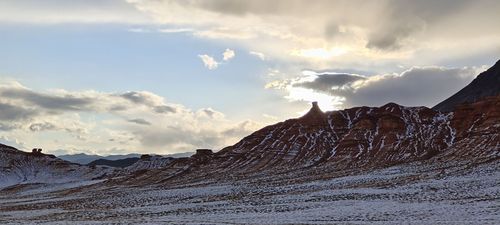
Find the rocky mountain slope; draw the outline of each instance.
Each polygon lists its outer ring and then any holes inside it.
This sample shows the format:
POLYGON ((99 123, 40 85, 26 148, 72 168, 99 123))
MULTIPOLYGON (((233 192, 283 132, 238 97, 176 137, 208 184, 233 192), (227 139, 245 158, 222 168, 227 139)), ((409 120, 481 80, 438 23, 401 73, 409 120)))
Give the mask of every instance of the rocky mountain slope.
POLYGON ((265 128, 254 133, 232 146, 226 148, 216 155, 220 157, 226 157, 230 159, 223 165, 229 168, 251 170, 257 170, 276 166, 301 167, 332 163, 337 167, 347 167, 369 165, 388 165, 416 160, 429 157, 452 145, 455 137, 454 131, 450 124, 451 114, 440 113, 424 107, 405 107, 392 103, 377 108, 361 107, 323 113, 314 102, 311 110, 301 118, 288 120, 265 128))
POLYGON ((99 159, 93 161, 86 165, 93 166, 98 166, 96 165, 115 167, 122 168, 130 166, 139 161, 139 158, 135 157, 131 158, 119 159, 115 160, 99 159))
MULTIPOLYGON (((241 175, 285 173, 297 174, 297 171, 319 171, 325 174, 334 171, 360 171, 419 161, 427 161, 439 164, 450 161, 458 164, 466 162, 471 165, 500 160, 500 95, 468 99, 469 102, 456 105, 454 111, 445 112, 423 107, 406 107, 391 103, 378 107, 360 107, 323 113, 315 102, 308 113, 299 118, 291 119, 266 127, 251 134, 232 146, 227 147, 213 154, 204 155, 196 154, 189 158, 174 160, 159 169, 145 172, 126 181, 130 182, 159 183, 176 180, 180 183, 192 180, 200 182, 207 177, 221 177, 220 174, 224 174, 224 179, 230 176, 237 177, 241 175)), ((462 90, 471 90, 488 79, 497 78, 499 62, 493 67, 479 76, 474 82, 462 90)), ((496 94, 498 82, 484 87, 483 93, 496 94)), ((460 92, 453 96, 459 96, 460 92)))
POLYGON ((155 168, 132 174, 122 180, 114 179, 119 183, 136 185, 157 184, 170 184, 203 183, 211 179, 222 181, 232 180, 236 182, 241 179, 251 177, 290 177, 301 182, 308 182, 318 179, 368 171, 379 168, 416 162, 426 162, 430 165, 438 165, 452 167, 463 165, 470 167, 486 163, 497 162, 500 157, 500 96, 495 96, 473 103, 461 105, 455 112, 443 113, 424 107, 404 107, 392 103, 379 107, 362 107, 330 112, 322 112, 315 104, 304 117, 289 120, 266 127, 244 138, 240 142, 212 154, 196 154, 189 158, 176 159, 163 164, 161 168, 155 168))
POLYGON ((61 183, 75 181, 88 180, 104 176, 113 172, 111 169, 98 167, 92 168, 68 162, 60 159, 52 155, 48 155, 40 153, 27 153, 5 145, 0 145, 0 188, 17 184, 36 183, 61 183))
MULTIPOLYGON (((324 112, 314 102, 310 111, 300 118, 290 119, 264 128, 255 132, 233 145, 214 153, 208 150, 199 150, 192 157, 176 158, 155 157, 142 159, 112 175, 120 175, 114 181, 137 185, 154 183, 200 181, 209 177, 225 179, 242 175, 284 173, 298 174, 293 171, 300 171, 305 177, 323 172, 323 177, 332 171, 360 171, 419 161, 435 162, 455 160, 481 163, 499 160, 500 132, 500 95, 468 99, 473 102, 456 105, 453 112, 445 112, 423 107, 406 107, 391 103, 378 107, 357 107, 338 111, 324 112), (313 171, 308 176, 306 171, 313 171)), ((483 73, 473 82, 462 90, 472 90, 479 84, 484 87, 483 81, 498 77, 498 62, 494 67, 483 73)), ((65 167, 71 167, 59 159, 39 160, 35 157, 29 157, 29 162, 37 162, 41 167, 50 165, 40 165, 52 163, 65 167)), ((495 94, 497 83, 484 88, 484 93, 495 94)), ((13 156, 5 156, 2 165, 12 163, 6 161, 13 156)), ((30 179, 20 178, 16 182, 24 182, 30 179)), ((34 171, 26 174, 36 174, 34 171)))
POLYGON ((249 224, 364 224, 369 223, 392 224, 404 224, 410 221, 420 224, 499 224, 498 203, 500 196, 500 95, 484 97, 456 105, 453 111, 447 112, 421 107, 406 107, 391 103, 378 107, 360 107, 324 113, 314 102, 308 113, 301 117, 270 125, 215 153, 207 149, 199 149, 190 157, 178 158, 144 155, 132 165, 119 169, 85 166, 67 162, 50 155, 28 153, 0 144, 0 224, 58 223, 91 224, 96 222, 117 223, 189 224, 209 223, 214 224, 240 223, 249 224))
POLYGON ((445 112, 453 111, 456 106, 463 103, 471 103, 477 101, 482 98, 490 96, 495 96, 500 95, 500 59, 495 65, 490 68, 486 71, 480 74, 468 85, 452 96, 440 103, 433 107, 433 109, 445 112))

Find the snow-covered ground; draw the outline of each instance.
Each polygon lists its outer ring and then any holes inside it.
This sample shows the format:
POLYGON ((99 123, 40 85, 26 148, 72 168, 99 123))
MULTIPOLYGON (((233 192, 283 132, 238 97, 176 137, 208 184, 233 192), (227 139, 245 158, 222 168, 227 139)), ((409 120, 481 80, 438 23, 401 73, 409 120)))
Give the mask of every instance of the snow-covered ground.
POLYGON ((70 224, 231 224, 500 224, 500 162, 496 160, 487 164, 478 165, 471 168, 464 166, 449 168, 429 169, 429 165, 417 163, 360 173, 348 176, 298 182, 289 176, 275 176, 227 181, 208 180, 203 183, 193 183, 176 186, 166 184, 162 185, 133 187, 120 185, 108 180, 89 181, 60 184, 37 184, 20 186, 0 190, 0 224, 27 224, 31 223, 70 224))
POLYGON ((64 184, 71 182, 94 179, 109 174, 114 173, 116 169, 102 166, 93 167, 83 166, 67 162, 57 158, 53 158, 46 156, 32 156, 22 153, 11 151, 13 152, 0 151, 0 189, 14 185, 23 184, 31 184, 35 183, 42 184, 46 183, 51 184, 57 183, 64 184))

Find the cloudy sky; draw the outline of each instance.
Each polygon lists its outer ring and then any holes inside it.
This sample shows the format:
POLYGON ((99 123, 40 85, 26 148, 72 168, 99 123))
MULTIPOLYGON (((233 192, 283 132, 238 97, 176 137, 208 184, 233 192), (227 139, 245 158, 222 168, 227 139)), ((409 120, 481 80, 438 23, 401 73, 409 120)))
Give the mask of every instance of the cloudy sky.
POLYGON ((334 110, 363 105, 378 106, 391 102, 412 106, 432 106, 458 90, 500 58, 500 1, 466 0, 380 0, 376 1, 354 0, 272 0, 185 0, 181 1, 143 0, 2 0, 0 4, 0 142, 26 149, 42 147, 45 152, 57 154, 78 153, 116 154, 133 152, 162 154, 191 151, 197 148, 220 148, 234 143, 242 137, 268 124, 298 116, 308 109, 311 101, 318 101, 323 110, 334 110))

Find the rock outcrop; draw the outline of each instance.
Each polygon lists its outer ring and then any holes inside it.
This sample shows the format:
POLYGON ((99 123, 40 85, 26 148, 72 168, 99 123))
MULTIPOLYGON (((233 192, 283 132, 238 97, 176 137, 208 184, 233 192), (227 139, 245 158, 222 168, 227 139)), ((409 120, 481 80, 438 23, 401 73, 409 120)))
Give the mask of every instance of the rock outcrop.
POLYGON ((391 103, 380 107, 361 107, 324 113, 314 104, 309 112, 301 118, 288 120, 284 122, 266 127, 246 137, 239 142, 232 146, 225 148, 216 154, 220 158, 228 158, 224 164, 227 168, 243 170, 260 170, 272 167, 282 167, 297 168, 326 164, 330 164, 340 167, 365 166, 388 165, 428 158, 442 151, 454 143, 454 129, 450 126, 452 114, 437 112, 425 107, 406 107, 391 103))
POLYGON ((472 103, 477 101, 485 97, 491 96, 495 96, 500 95, 500 59, 495 65, 490 68, 486 71, 480 74, 468 85, 452 96, 437 105, 433 107, 433 109, 445 112, 449 112, 454 110, 456 106, 465 103, 472 103))
POLYGON ((103 168, 93 168, 72 163, 62 160, 52 155, 43 154, 37 151, 35 154, 21 151, 12 147, 0 144, 0 188, 13 185, 27 183, 45 183, 47 182, 54 183, 87 180, 100 177, 106 174, 111 174, 114 170, 103 168))

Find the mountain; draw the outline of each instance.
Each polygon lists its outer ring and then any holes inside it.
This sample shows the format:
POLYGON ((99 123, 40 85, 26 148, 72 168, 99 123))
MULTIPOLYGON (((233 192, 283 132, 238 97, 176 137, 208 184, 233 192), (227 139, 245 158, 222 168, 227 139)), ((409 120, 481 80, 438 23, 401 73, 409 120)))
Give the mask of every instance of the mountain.
POLYGON ((102 159, 98 159, 87 164, 89 166, 93 166, 100 165, 114 167, 124 168, 132 165, 138 161, 139 161, 139 158, 133 157, 134 158, 129 158, 113 160, 102 159))
POLYGON ((223 181, 245 179, 251 177, 258 179, 268 179, 265 177, 286 177, 305 182, 341 174, 358 173, 398 165, 411 165, 416 162, 429 164, 429 168, 442 167, 455 167, 466 164, 468 169, 485 163, 498 162, 500 155, 500 96, 483 98, 479 101, 460 105, 454 112, 444 113, 425 107, 406 107, 391 103, 378 107, 361 107, 329 112, 322 112, 317 105, 313 103, 311 110, 303 116, 268 126, 251 134, 235 144, 214 153, 198 152, 191 157, 171 160, 164 163, 162 167, 131 174, 121 180, 122 184, 139 185, 161 184, 178 185, 189 183, 207 182, 212 179, 223 181))
POLYGON ((254 133, 232 146, 223 149, 216 155, 229 158, 223 165, 233 169, 258 170, 273 167, 305 167, 331 163, 338 167, 389 165, 427 158, 438 153, 453 144, 454 138, 453 130, 450 126, 450 114, 437 112, 425 107, 406 107, 391 103, 378 107, 360 107, 323 113, 314 102, 311 110, 301 118, 293 119, 266 127, 254 133))
POLYGON ((0 188, 13 185, 27 183, 44 183, 48 182, 53 183, 63 183, 67 182, 88 180, 101 177, 112 173, 113 169, 102 168, 100 167, 92 168, 65 161, 54 156, 41 153, 32 153, 24 152, 12 147, 0 144, 0 188))
MULTIPOLYGON (((88 155, 84 153, 78 153, 80 154, 75 154, 59 155, 58 158, 75 163, 82 164, 80 165, 85 165, 99 159, 112 160, 117 160, 129 158, 138 158, 142 155, 140 154, 134 153, 123 155, 110 155, 106 156, 96 155, 88 155)), ((187 157, 191 156, 194 152, 185 152, 183 153, 177 153, 164 155, 164 157, 172 157, 176 158, 187 157)))
MULTIPOLYGON (((8 146, 0 145, 0 214, 8 216, 0 218, 2 224, 58 223, 62 222, 91 224, 101 220, 110 223, 151 223, 198 224, 202 221, 216 224, 233 223, 266 224, 296 223, 305 224, 370 223, 377 221, 393 224, 403 224, 407 221, 424 224, 447 223, 474 224, 499 224, 497 205, 500 194, 498 179, 500 175, 500 95, 479 97, 456 105, 450 112, 421 107, 407 107, 392 103, 377 107, 358 107, 335 111, 323 112, 315 102, 305 115, 268 126, 254 132, 233 145, 216 152, 208 149, 198 149, 192 156, 179 158, 143 155, 134 163, 123 168, 86 166, 68 162, 51 155, 23 152, 8 146)), ((119 163, 100 159, 108 163, 119 163)))
POLYGON ((99 159, 112 160, 116 160, 128 158, 137 158, 141 156, 141 154, 131 153, 133 154, 119 155, 111 155, 107 156, 95 155, 88 155, 84 153, 81 153, 77 154, 73 154, 63 155, 57 156, 60 158, 64 160, 79 164, 84 165, 88 164, 99 159))
POLYGON ((490 68, 486 71, 480 74, 468 85, 455 94, 450 97, 432 108, 439 111, 448 112, 452 111, 458 105, 465 103, 470 103, 475 102, 482 98, 489 96, 496 96, 500 94, 500 59, 495 65, 490 68))
POLYGON ((168 157, 164 157, 157 155, 153 155, 151 156, 147 155, 143 155, 138 161, 131 165, 125 168, 126 172, 127 173, 131 173, 141 171, 146 171, 151 170, 160 169, 164 168, 171 163, 179 159, 180 158, 168 157))

